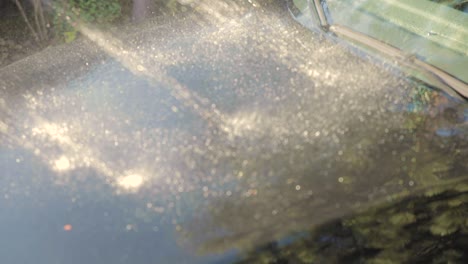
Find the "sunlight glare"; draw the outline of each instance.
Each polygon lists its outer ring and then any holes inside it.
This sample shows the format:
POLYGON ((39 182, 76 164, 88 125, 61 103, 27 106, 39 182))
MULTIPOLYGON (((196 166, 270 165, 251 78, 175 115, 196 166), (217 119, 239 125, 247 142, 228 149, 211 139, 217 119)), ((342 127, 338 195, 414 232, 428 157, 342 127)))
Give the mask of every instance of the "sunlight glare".
POLYGON ((141 175, 137 174, 128 174, 130 175, 123 176, 118 179, 118 184, 125 189, 129 190, 133 190, 137 189, 142 186, 143 182, 143 178, 141 175))

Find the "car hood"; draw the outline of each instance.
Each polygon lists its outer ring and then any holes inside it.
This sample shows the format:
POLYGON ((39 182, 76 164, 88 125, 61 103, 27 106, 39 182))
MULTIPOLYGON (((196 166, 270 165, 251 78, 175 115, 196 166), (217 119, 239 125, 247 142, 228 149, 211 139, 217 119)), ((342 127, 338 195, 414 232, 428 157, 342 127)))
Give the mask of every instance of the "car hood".
POLYGON ((372 206, 385 204, 451 181, 460 182, 466 179, 468 151, 466 136, 468 111, 466 102, 430 88, 375 60, 356 56, 339 43, 331 42, 302 28, 280 11, 241 7, 233 13, 218 18, 207 10, 177 18, 162 18, 119 32, 102 32, 84 26, 81 30, 88 38, 71 44, 47 49, 42 53, 0 69, 0 154, 1 260, 6 263, 164 263, 231 262, 248 252, 272 241, 280 241, 329 221, 372 206))

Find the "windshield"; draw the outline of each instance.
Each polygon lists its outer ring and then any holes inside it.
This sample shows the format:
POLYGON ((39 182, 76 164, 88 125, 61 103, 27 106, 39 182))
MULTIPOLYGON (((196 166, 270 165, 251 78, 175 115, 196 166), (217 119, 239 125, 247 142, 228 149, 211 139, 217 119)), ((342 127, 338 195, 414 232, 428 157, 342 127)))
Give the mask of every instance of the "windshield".
MULTIPOLYGON (((72 17, 60 40, 54 38, 28 55, 18 52, 16 61, 10 56, 0 69, 0 240, 0 261, 8 263, 316 263, 359 261, 427 262, 463 261, 467 259, 468 102, 457 94, 449 94, 414 76, 403 68, 381 60, 372 53, 358 52, 346 45, 347 40, 330 38, 302 26, 291 17, 285 3, 273 1, 183 1, 137 11, 136 1, 119 6, 123 16, 108 25, 87 22, 85 17, 72 17)), ((5 42, 19 41, 26 31, 33 46, 34 37, 15 3, 3 8, 12 11, 8 26, 15 20, 23 35, 11 30, 5 42)), ((334 20, 351 18, 331 11, 341 7, 330 2, 328 9, 334 20)), ((25 3, 24 9, 34 27, 34 5, 25 3)), ((9 55, 18 49, 9 47, 9 55)))
POLYGON ((466 3, 455 1, 448 5, 438 4, 428 0, 420 0, 409 3, 405 1, 312 1, 298 0, 291 3, 297 19, 303 24, 314 29, 320 28, 348 39, 356 45, 369 51, 375 51, 388 56, 399 63, 401 67, 407 67, 413 75, 442 89, 448 86, 467 98, 468 94, 467 75, 464 71, 467 67, 468 41, 468 33, 465 29, 464 25, 468 24, 468 16, 465 10, 466 3))

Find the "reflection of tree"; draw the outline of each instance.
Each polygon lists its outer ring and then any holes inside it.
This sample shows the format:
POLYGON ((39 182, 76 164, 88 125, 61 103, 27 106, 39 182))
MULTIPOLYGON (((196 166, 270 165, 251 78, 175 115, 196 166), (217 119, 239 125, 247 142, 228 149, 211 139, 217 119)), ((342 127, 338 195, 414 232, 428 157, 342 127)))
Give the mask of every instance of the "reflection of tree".
MULTIPOLYGON (((197 218, 185 226, 183 232, 188 240, 201 246, 202 251, 221 251, 232 247, 248 252, 260 244, 267 244, 290 234, 299 233, 330 220, 367 207, 371 204, 384 204, 390 200, 399 199, 418 190, 441 184, 454 178, 466 177, 467 168, 465 162, 468 158, 468 142, 461 137, 442 138, 434 136, 429 125, 445 120, 443 115, 424 115, 419 112, 401 112, 402 120, 419 119, 415 126, 407 126, 408 122, 399 122, 398 118, 392 121, 368 118, 366 126, 348 124, 349 129, 343 137, 339 137, 339 148, 333 150, 333 134, 326 137, 318 137, 312 141, 301 141, 294 136, 282 136, 287 143, 276 149, 257 152, 250 155, 240 152, 219 163, 230 163, 239 182, 229 195, 219 196, 208 203, 208 210, 202 210, 197 218), (387 125, 395 120, 397 124, 387 125)), ((368 213, 354 221, 364 221, 362 225, 376 227, 368 232, 369 239, 375 236, 389 240, 394 239, 393 243, 407 243, 396 238, 400 237, 408 239, 398 227, 420 222, 419 211, 398 210, 405 204, 403 202, 387 209, 378 209, 374 215, 368 213), (388 221, 395 221, 395 230, 386 227, 388 221)), ((437 228, 452 230, 447 226, 443 226, 446 216, 441 218, 437 216, 431 217, 433 236, 437 235, 437 228), (438 220, 442 224, 437 226, 438 220)), ((343 232, 351 232, 353 237, 357 236, 360 225, 347 222, 338 223, 343 232)), ((427 196, 410 203, 424 204, 435 199, 447 199, 452 195, 443 191, 442 195, 435 198, 427 196)), ((300 247, 306 248, 315 243, 300 240, 300 247)), ((274 253, 280 249, 271 243, 267 248, 274 253)), ((448 224, 453 229, 456 224, 459 231, 461 223, 448 224)), ((304 250, 302 257, 306 259, 311 258, 304 250)), ((383 251, 375 245, 374 254, 383 251)))
POLYGON ((338 262, 357 263, 466 263, 468 259, 467 249, 468 245, 468 181, 463 183, 459 183, 449 186, 445 186, 443 191, 428 191, 419 196, 402 200, 393 204, 378 207, 345 219, 330 222, 304 234, 293 242, 283 246, 273 243, 248 254, 241 263, 334 263, 338 262))

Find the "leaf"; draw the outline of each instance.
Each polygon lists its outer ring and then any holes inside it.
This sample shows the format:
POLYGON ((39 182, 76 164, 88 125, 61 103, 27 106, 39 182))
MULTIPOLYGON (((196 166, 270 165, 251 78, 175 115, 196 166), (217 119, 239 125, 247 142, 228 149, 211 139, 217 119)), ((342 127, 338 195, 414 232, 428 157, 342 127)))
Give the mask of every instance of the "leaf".
POLYGON ((408 212, 404 212, 402 213, 396 214, 390 217, 390 223, 392 223, 394 225, 405 225, 416 222, 416 218, 414 214, 408 212))
POLYGON ((434 187, 432 188, 431 188, 426 191, 425 191, 424 195, 427 197, 432 197, 438 195, 439 195, 445 191, 447 190, 443 187, 434 187))
POLYGON ((453 199, 448 201, 448 205, 451 207, 457 207, 464 203, 464 201, 459 199, 453 199))
POLYGON ((430 226, 430 230, 433 235, 444 236, 449 235, 457 231, 459 227, 452 216, 448 213, 445 213, 435 218, 432 225, 430 226))
POLYGON ((466 183, 462 183, 458 184, 455 188, 456 191, 463 192, 468 192, 468 184, 466 183))
POLYGON ((68 43, 69 43, 75 40, 77 36, 77 32, 76 30, 74 31, 68 31, 63 33, 65 42, 68 43))

